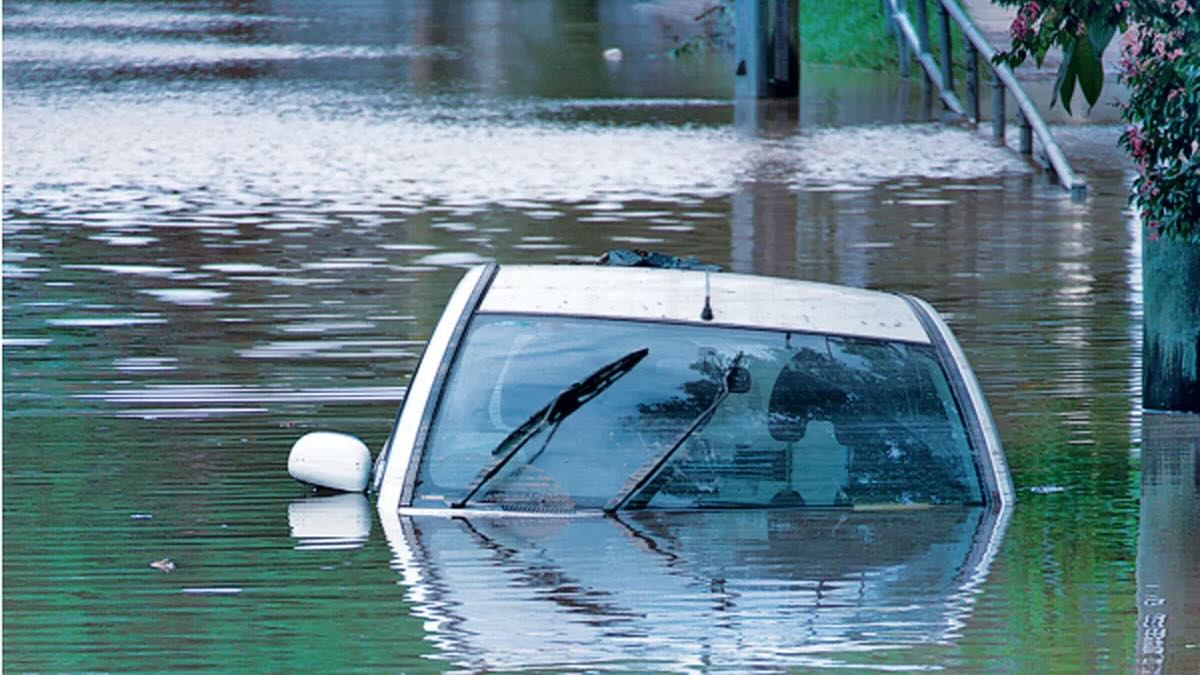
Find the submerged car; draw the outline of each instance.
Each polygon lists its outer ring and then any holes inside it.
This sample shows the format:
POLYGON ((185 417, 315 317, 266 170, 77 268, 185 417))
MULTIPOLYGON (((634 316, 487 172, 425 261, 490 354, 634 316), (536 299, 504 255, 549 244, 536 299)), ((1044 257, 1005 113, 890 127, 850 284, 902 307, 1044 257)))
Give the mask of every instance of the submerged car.
POLYGON ((366 445, 350 437, 321 431, 303 438, 292 448, 288 471, 301 482, 350 491, 375 490, 379 509, 409 513, 585 514, 634 510, 771 508, 906 509, 946 505, 1003 506, 1015 500, 1005 458, 982 391, 948 326, 928 304, 912 296, 800 281, 697 270, 574 265, 487 265, 470 268, 454 291, 416 369, 392 431, 372 468, 366 445))

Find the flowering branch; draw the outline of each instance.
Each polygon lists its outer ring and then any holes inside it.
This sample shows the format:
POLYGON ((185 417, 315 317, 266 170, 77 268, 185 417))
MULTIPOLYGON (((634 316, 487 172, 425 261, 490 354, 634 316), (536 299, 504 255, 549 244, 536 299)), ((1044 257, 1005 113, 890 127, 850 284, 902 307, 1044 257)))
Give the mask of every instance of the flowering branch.
POLYGON ((1043 0, 1039 2, 1016 0, 995 0, 998 4, 1021 7, 1011 26, 1012 48, 995 58, 1014 67, 1031 58, 1040 66, 1049 50, 1061 47, 1063 55, 1051 105, 1060 98, 1068 112, 1077 82, 1090 106, 1097 101, 1103 86, 1103 69, 1099 58, 1117 29, 1124 32, 1119 78, 1130 87, 1130 98, 1121 113, 1128 126, 1119 142, 1135 162, 1137 172, 1131 198, 1152 238, 1160 235, 1200 243, 1200 6, 1200 0, 1043 0))

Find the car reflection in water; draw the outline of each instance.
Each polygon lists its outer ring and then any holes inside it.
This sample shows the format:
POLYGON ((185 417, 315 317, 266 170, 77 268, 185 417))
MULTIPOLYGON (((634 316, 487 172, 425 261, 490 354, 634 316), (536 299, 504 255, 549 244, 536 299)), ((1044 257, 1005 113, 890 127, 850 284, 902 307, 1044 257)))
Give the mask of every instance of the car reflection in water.
POLYGON ((961 632, 1002 538, 1010 511, 973 507, 940 507, 921 510, 877 512, 787 509, 620 513, 620 517, 408 517, 383 509, 379 514, 409 599, 444 658, 459 668, 485 670, 631 667, 635 668, 917 666, 942 665, 961 632))

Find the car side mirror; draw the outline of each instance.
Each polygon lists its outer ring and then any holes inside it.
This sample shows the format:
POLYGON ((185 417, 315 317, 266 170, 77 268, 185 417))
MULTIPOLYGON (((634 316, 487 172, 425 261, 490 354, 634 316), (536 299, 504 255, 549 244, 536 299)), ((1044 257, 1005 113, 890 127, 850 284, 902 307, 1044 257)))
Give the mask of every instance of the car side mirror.
POLYGON ((366 488, 371 468, 371 457, 367 446, 356 437, 341 433, 321 431, 309 433, 300 438, 291 448, 288 459, 288 473, 296 480, 319 487, 346 492, 363 492, 366 488))

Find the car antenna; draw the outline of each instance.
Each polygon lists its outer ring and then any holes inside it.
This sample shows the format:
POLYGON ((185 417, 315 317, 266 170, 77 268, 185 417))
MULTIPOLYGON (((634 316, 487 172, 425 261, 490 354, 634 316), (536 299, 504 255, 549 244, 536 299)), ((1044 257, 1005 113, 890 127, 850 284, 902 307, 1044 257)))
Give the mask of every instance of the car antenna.
POLYGON ((714 317, 710 299, 710 272, 706 270, 705 273, 705 295, 704 306, 701 313, 700 318, 705 321, 712 321, 714 317))

